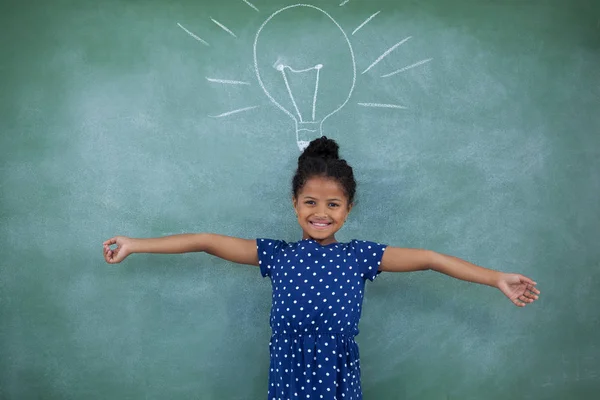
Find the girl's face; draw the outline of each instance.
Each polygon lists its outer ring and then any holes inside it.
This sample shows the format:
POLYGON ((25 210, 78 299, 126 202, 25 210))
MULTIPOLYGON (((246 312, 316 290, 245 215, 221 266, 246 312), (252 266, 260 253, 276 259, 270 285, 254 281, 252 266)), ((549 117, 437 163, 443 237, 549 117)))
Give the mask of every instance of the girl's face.
POLYGON ((303 239, 313 239, 323 245, 325 245, 336 242, 334 235, 343 225, 352 207, 340 184, 333 179, 322 177, 314 177, 307 180, 305 184, 293 199, 293 205, 298 217, 298 221, 303 231, 303 239))

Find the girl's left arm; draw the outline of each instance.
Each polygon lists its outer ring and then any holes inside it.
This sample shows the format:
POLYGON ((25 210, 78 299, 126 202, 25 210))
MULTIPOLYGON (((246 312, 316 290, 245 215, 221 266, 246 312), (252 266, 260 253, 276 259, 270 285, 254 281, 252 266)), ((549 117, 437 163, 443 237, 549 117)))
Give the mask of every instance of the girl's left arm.
POLYGON ((505 273, 484 268, 473 264, 459 258, 438 253, 428 250, 388 247, 384 252, 380 267, 380 271, 397 272, 407 272, 431 269, 461 280, 492 286, 500 290, 517 306, 522 307, 538 299, 540 292, 535 286, 537 283, 525 276, 519 274, 505 273))

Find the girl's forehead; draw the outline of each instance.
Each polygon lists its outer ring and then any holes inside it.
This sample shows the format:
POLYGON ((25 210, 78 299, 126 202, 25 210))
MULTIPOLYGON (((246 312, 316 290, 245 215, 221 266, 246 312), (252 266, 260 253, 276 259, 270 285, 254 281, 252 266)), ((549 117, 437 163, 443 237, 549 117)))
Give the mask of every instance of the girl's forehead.
POLYGON ((334 179, 330 178, 322 177, 314 177, 307 179, 304 185, 299 192, 299 195, 309 195, 311 194, 328 195, 330 196, 335 194, 338 197, 346 197, 345 193, 341 184, 334 179))

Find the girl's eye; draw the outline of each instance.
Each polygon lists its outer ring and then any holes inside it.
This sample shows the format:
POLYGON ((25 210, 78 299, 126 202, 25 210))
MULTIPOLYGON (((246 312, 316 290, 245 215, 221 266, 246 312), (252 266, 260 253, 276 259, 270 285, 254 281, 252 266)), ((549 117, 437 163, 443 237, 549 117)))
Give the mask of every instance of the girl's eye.
POLYGON ((315 203, 315 202, 311 200, 307 200, 306 202, 305 200, 305 204, 310 205, 314 205, 315 203))
POLYGON ((339 204, 335 203, 330 203, 329 206, 330 207, 334 208, 339 206, 339 204))

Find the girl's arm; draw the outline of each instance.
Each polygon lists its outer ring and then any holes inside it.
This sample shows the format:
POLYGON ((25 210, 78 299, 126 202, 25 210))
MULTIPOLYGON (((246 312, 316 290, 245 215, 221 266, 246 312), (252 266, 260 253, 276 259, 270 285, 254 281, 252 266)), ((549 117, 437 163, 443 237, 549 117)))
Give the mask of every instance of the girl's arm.
POLYGON ((461 259, 427 250, 387 247, 383 255, 380 270, 391 272, 405 272, 431 269, 461 280, 482 284, 498 288, 516 305, 521 307, 538 299, 540 291, 535 288, 536 282, 520 274, 509 274, 484 268, 473 264, 461 259))
POLYGON ((198 234, 182 234, 155 238, 139 239, 117 236, 107 240, 103 244, 103 250, 105 261, 111 264, 122 262, 128 255, 135 253, 161 253, 165 254, 196 252, 205 252, 223 259, 237 263, 259 266, 258 259, 256 240, 244 239, 214 234, 202 233, 198 234), (110 247, 116 245, 115 249, 110 247))

